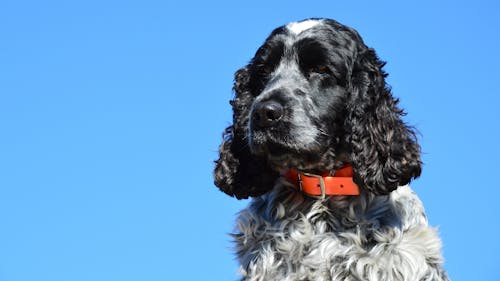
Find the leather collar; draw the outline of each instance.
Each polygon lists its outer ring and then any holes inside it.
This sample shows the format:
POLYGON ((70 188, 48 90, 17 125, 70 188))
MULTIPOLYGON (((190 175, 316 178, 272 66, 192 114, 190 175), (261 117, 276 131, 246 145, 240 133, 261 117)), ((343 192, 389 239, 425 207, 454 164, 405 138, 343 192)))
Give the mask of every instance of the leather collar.
POLYGON ((299 190, 308 195, 315 197, 321 197, 323 200, 326 196, 351 195, 360 195, 359 188, 353 181, 353 170, 351 165, 347 165, 337 170, 333 174, 329 173, 325 175, 318 175, 302 172, 292 169, 285 173, 284 176, 286 180, 296 186, 299 190))

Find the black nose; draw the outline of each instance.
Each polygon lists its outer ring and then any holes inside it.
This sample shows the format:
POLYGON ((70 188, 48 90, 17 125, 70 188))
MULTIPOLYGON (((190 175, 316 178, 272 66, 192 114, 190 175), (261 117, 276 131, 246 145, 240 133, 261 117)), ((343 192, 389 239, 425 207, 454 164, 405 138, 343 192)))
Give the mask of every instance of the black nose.
POLYGON ((254 120, 258 126, 263 127, 268 127, 272 126, 278 122, 283 116, 283 107, 280 103, 273 101, 268 101, 259 103, 255 109, 254 116, 253 115, 254 120))

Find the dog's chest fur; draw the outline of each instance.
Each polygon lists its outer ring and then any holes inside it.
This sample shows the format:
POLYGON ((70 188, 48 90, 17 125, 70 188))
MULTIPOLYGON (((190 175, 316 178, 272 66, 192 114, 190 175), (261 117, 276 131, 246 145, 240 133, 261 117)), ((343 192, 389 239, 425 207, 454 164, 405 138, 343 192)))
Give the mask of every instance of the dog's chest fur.
POLYGON ((308 198, 292 190, 280 182, 271 193, 253 199, 249 206, 241 212, 238 218, 235 237, 238 257, 241 264, 240 270, 244 280, 260 281, 281 280, 303 280, 318 281, 325 280, 447 280, 441 268, 441 243, 434 229, 429 227, 420 201, 407 185, 402 187, 387 196, 377 196, 368 194, 347 198, 332 198, 324 201, 308 198))

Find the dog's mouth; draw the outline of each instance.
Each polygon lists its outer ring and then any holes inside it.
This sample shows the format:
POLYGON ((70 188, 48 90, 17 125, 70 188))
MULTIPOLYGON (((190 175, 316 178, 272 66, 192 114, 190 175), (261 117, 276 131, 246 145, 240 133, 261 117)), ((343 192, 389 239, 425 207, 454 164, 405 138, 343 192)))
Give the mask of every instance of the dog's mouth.
POLYGON ((291 169, 295 169, 303 171, 310 171, 310 172, 330 170, 334 167, 334 153, 327 147, 318 146, 322 141, 315 142, 314 145, 297 143, 289 134, 281 135, 268 131, 253 131, 249 136, 249 146, 253 154, 260 156, 264 156, 275 170, 280 171, 291 169))

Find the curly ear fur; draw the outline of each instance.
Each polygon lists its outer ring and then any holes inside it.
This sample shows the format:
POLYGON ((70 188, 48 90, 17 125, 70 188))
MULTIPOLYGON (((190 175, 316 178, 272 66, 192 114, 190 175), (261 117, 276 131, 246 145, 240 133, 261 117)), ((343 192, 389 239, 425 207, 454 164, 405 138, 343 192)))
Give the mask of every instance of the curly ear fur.
POLYGON ((216 165, 214 171, 215 185, 228 195, 233 196, 239 199, 245 199, 251 196, 258 196, 263 194, 270 190, 279 174, 271 169, 268 165, 265 159, 251 154, 246 140, 249 112, 254 98, 249 87, 250 81, 250 71, 248 66, 237 71, 235 75, 235 83, 233 89, 235 93, 235 98, 230 101, 233 109, 233 124, 226 129, 223 134, 223 141, 219 149, 219 159, 215 161, 216 165))
POLYGON ((356 183, 368 190, 377 194, 387 194, 401 185, 405 185, 420 175, 422 163, 420 159, 420 150, 414 131, 404 123, 401 117, 405 115, 404 111, 398 108, 398 100, 392 97, 390 89, 386 86, 385 79, 387 75, 381 68, 386 64, 379 60, 373 49, 366 49, 359 56, 354 68, 350 101, 347 110, 349 115, 346 119, 346 126, 348 131, 347 140, 351 147, 351 159, 355 174, 354 179, 356 183))

